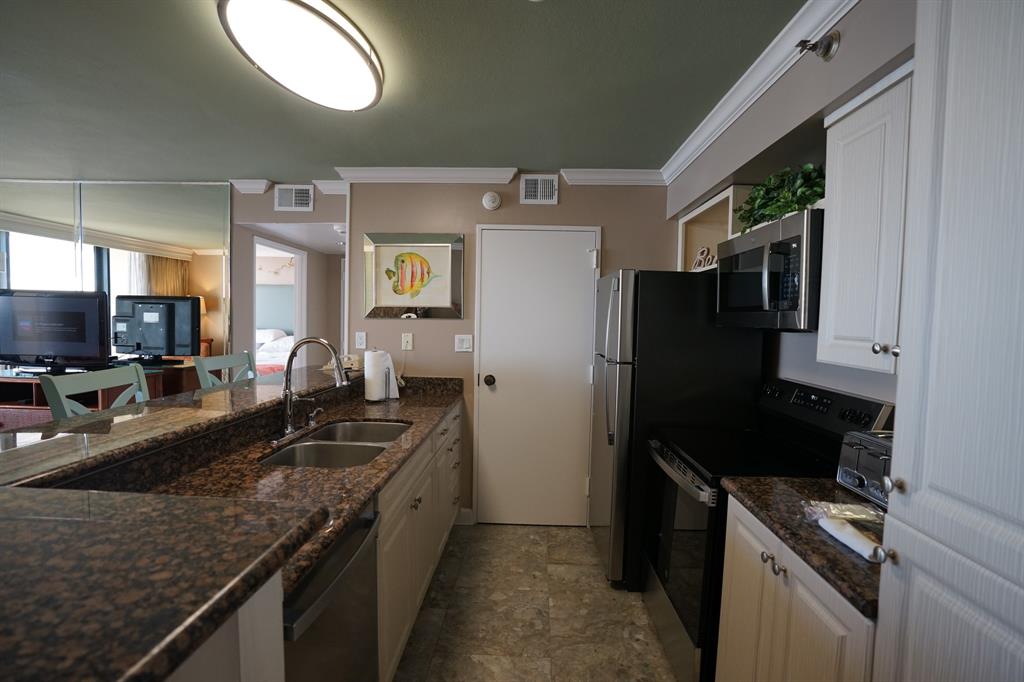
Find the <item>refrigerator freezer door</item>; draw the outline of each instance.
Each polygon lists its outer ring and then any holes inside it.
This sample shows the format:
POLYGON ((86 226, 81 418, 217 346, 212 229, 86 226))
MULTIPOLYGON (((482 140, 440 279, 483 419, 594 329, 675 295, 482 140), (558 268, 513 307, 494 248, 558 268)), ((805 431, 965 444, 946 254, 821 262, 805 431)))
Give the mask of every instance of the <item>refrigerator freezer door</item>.
POLYGON ((614 304, 613 297, 617 300, 619 283, 619 273, 615 273, 598 279, 597 289, 594 342, 595 346, 595 355, 606 358, 606 348, 611 329, 610 324, 611 312, 614 304))
POLYGON ((628 365, 599 362, 595 368, 596 374, 590 477, 589 524, 609 580, 618 581, 623 578, 623 555, 626 507, 628 454, 629 450, 630 402, 633 367, 628 365))
POLYGON ((634 295, 636 279, 636 270, 621 270, 617 275, 617 290, 613 291, 609 308, 609 317, 607 325, 607 344, 605 356, 611 361, 619 363, 632 363, 634 355, 634 295))

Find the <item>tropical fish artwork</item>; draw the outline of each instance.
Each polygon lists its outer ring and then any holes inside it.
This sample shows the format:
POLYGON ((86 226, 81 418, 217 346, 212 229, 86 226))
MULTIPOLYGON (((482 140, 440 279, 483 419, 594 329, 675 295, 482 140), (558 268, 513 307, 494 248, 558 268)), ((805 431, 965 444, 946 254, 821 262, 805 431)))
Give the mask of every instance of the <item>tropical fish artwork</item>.
POLYGON ((413 252, 403 252, 395 255, 394 269, 385 269, 385 274, 391 282, 393 292, 397 295, 408 295, 412 298, 416 298, 424 287, 439 276, 432 273, 429 261, 420 254, 413 252))

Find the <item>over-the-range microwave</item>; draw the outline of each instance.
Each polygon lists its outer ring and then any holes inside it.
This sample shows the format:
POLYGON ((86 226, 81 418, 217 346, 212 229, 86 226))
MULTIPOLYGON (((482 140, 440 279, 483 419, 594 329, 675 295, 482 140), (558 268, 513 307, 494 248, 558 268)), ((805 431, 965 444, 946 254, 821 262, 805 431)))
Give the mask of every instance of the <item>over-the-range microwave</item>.
POLYGON ((718 245, 718 277, 717 320, 720 325, 766 328, 793 331, 812 331, 817 330, 821 269, 823 209, 810 209, 792 214, 733 238, 718 245))

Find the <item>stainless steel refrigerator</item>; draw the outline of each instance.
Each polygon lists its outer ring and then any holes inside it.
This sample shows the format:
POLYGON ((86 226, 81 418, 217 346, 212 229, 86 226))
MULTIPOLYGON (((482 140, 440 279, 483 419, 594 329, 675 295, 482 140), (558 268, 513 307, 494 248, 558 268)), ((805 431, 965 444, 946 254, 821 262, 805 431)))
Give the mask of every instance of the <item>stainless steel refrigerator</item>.
POLYGON ((592 419, 588 522, 603 560, 608 580, 632 590, 642 589, 642 566, 645 505, 646 441, 653 427, 665 425, 715 426, 741 427, 752 422, 762 374, 763 334, 760 330, 715 327, 716 274, 621 270, 599 279, 595 337, 595 384, 592 419))

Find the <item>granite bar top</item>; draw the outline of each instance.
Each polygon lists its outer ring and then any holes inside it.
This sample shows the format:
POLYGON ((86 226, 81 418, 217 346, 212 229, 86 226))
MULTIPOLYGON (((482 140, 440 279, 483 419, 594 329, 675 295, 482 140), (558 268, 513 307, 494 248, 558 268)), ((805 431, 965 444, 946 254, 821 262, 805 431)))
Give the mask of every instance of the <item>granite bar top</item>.
MULTIPOLYGON (((0 432, 0 485, 27 484, 44 487, 51 480, 65 479, 130 459, 141 453, 173 445, 187 439, 208 433, 233 422, 282 408, 283 374, 277 373, 224 386, 184 393, 80 416, 0 432)), ((293 371, 293 388, 299 397, 334 388, 333 373, 313 368, 300 368, 293 371)))
MULTIPOLYGON (((410 457, 425 441, 446 414, 463 400, 461 380, 443 379, 425 381, 419 378, 417 390, 402 389, 399 400, 375 403, 363 401, 362 392, 330 407, 318 418, 318 427, 336 421, 379 420, 410 422, 411 427, 367 465, 341 469, 268 465, 260 462, 287 442, 257 441, 226 452, 205 466, 152 487, 150 492, 170 495, 236 498, 322 505, 328 509, 331 521, 287 563, 282 574, 286 596, 296 587, 321 556, 410 457)), ((305 429, 286 441, 300 440, 311 430, 305 429)))
POLYGON ((0 488, 0 679, 41 680, 152 680, 165 678, 190 655, 276 572, 327 521, 327 510, 310 501, 297 505, 239 499, 214 499, 70 490, 0 488))
POLYGON ((833 479, 813 479, 754 477, 732 477, 723 479, 723 486, 733 499, 740 503, 784 542, 795 553, 866 617, 876 619, 880 579, 880 566, 870 562, 832 537, 815 522, 806 518, 802 502, 813 500, 846 503, 871 504, 841 488, 833 479))

